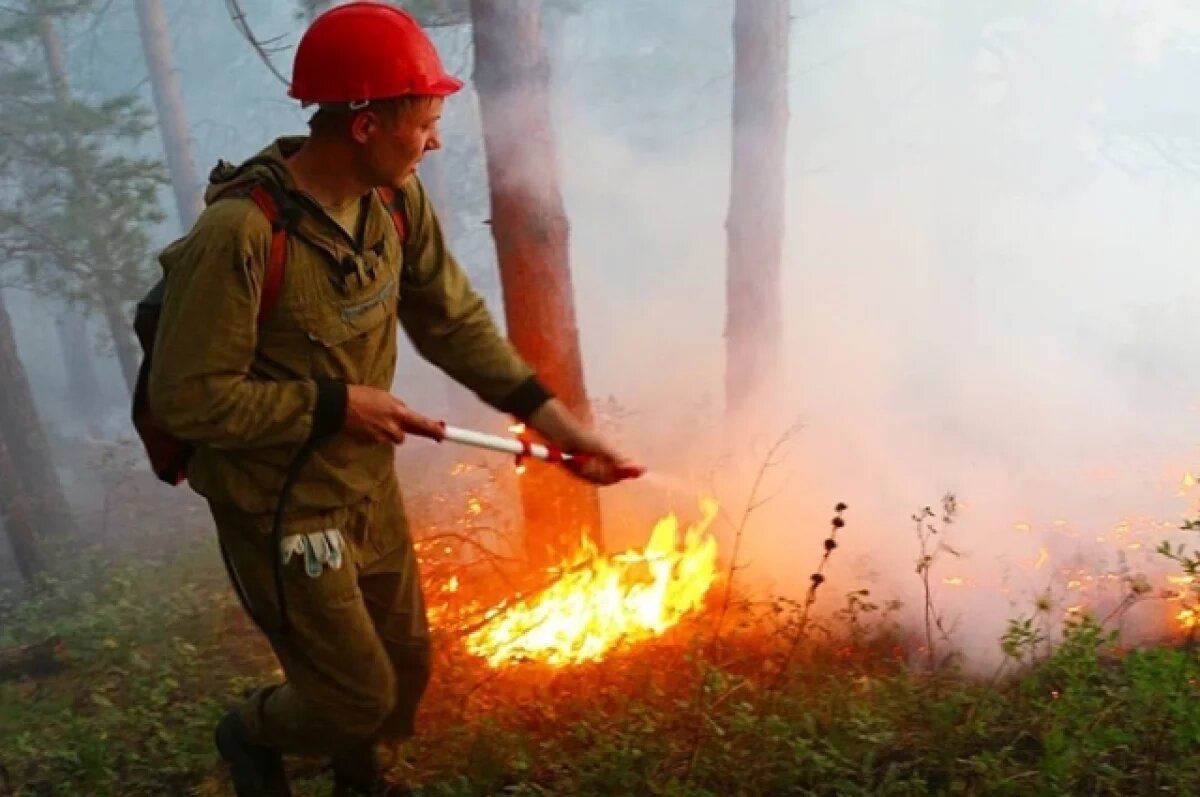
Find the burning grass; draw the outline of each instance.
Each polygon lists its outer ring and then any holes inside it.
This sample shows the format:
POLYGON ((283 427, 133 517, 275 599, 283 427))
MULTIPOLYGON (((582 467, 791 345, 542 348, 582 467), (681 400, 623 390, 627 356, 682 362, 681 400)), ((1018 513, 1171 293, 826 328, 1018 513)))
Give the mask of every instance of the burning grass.
MULTIPOLYGON (((422 544, 437 636, 435 675, 408 758, 423 795, 650 795, 1125 794, 1200 793, 1200 658, 1187 642, 1137 649, 1122 647, 1114 633, 1082 611, 1068 617, 1051 640, 1038 622, 1015 619, 1002 641, 1008 667, 991 678, 969 677, 942 655, 930 670, 925 627, 901 628, 894 606, 860 587, 839 597, 824 580, 822 562, 854 543, 853 523, 832 523, 825 543, 814 545, 814 570, 804 599, 753 602, 729 586, 727 562, 694 600, 672 603, 669 586, 689 585, 692 561, 709 561, 703 510, 667 532, 648 529, 647 545, 623 557, 583 556, 539 582, 519 580, 476 522, 489 514, 486 492, 455 499, 452 524, 435 527, 422 544), (549 611, 566 585, 604 597, 583 603, 629 614, 600 655, 586 655, 588 634, 567 633, 546 649, 524 642, 517 657, 488 657, 517 647, 471 648, 510 619, 549 611), (631 619, 645 617, 645 595, 656 595, 651 618, 629 634, 631 619)), ((57 631, 73 656, 69 670, 50 679, 0 684, 0 795, 229 795, 211 749, 209 734, 225 703, 250 685, 277 678, 274 660, 235 604, 206 531, 195 534, 179 550, 87 552, 61 563, 72 579, 50 584, 40 597, 0 601, 0 647, 22 643, 57 631)), ((319 761, 292 761, 299 797, 329 793, 319 761)), ((1185 592, 1197 576, 1194 555, 1175 548, 1178 585, 1185 592)), ((568 602, 567 617, 586 630, 611 621, 568 602)), ((941 562, 924 570, 931 584, 955 590, 941 562)))
POLYGON ((531 659, 557 666, 600 660, 618 644, 632 644, 659 636, 679 623, 684 616, 700 607, 717 576, 717 541, 708 531, 719 509, 713 499, 702 501, 703 518, 681 534, 677 517, 671 513, 656 524, 645 547, 605 557, 585 535, 578 551, 552 572, 553 580, 546 588, 526 599, 506 600, 486 610, 484 624, 467 635, 464 643, 471 654, 483 657, 493 667, 531 659))

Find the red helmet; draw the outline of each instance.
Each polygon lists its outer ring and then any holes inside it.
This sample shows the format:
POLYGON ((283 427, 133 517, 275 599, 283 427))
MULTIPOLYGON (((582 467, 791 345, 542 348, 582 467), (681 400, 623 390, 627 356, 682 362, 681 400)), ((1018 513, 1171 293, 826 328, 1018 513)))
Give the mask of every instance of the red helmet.
POLYGON ((462 81, 446 72, 431 40, 415 20, 407 13, 393 6, 377 2, 351 2, 326 10, 312 22, 297 46, 289 95, 305 103, 347 103, 409 95, 446 96, 462 89, 462 81))

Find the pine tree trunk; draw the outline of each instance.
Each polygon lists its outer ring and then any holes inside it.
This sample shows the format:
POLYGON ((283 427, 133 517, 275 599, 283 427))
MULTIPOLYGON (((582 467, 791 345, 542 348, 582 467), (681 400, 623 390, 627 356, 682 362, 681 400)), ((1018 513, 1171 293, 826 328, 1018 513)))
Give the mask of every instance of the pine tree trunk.
MULTIPOLYGON (((140 355, 137 343, 132 333, 132 317, 127 315, 121 307, 111 280, 101 274, 98 278, 103 312, 112 336, 119 364, 128 389, 131 396, 135 386, 140 355)), ((39 16, 40 33, 49 71, 58 101, 64 105, 71 102, 70 89, 61 42, 52 18, 46 14, 39 16)), ((87 164, 79 154, 73 152, 71 171, 76 186, 88 185, 87 164)), ((93 263, 102 268, 107 254, 93 239, 89 239, 89 248, 93 263)), ((91 226, 88 222, 85 211, 81 209, 81 226, 85 235, 89 234, 91 226)))
POLYGON ((48 15, 42 14, 38 19, 40 35, 49 73, 57 100, 61 103, 66 103, 70 101, 64 52, 52 18, 48 15))
POLYGON ((45 569, 45 560, 31 510, 13 462, 4 446, 0 444, 0 522, 6 533, 18 570, 25 581, 32 584, 45 569))
MULTIPOLYGON (((490 194, 492 231, 497 252, 508 334, 519 351, 537 370, 544 382, 585 422, 590 422, 590 409, 585 390, 568 257, 568 225, 558 184, 555 143, 548 99, 548 66, 540 30, 539 3, 535 0, 471 0, 475 59, 474 79, 479 99, 490 194)), ((526 549, 533 563, 538 565, 575 549, 584 530, 598 543, 602 543, 598 500, 595 489, 579 482, 560 468, 532 462, 520 481, 526 528, 526 549)))
MULTIPOLYGON (((51 636, 41 642, 16 648, 0 649, 0 681, 49 676, 61 672, 67 666, 67 652, 65 644, 59 636, 51 636)), ((5 786, 4 781, 0 778, 0 786, 5 786)), ((5 790, 1 794, 8 794, 12 792, 5 790)), ((0 767, 0 775, 5 774, 0 767)))
POLYGON ((191 227, 203 207, 202 188, 197 178, 188 135, 185 109, 177 71, 174 64, 169 31, 161 0, 137 0, 136 5, 142 42, 148 71, 153 87, 154 99, 165 153, 181 227, 186 230, 191 227))
MULTIPOLYGON (((446 155, 440 154, 424 159, 420 166, 420 177, 438 216, 443 236, 451 250, 455 249, 455 241, 457 230, 454 215, 450 210, 450 193, 445 164, 446 155)), ((456 383, 446 380, 446 401, 447 417, 457 419, 457 423, 466 426, 473 426, 482 420, 484 408, 471 393, 456 383)))
POLYGON ((95 397, 100 394, 100 386, 91 354, 92 346, 88 336, 85 319, 75 307, 68 305, 55 314, 55 322, 64 362, 71 407, 74 413, 83 420, 91 433, 98 433, 95 397))
POLYGON ((730 419, 742 421, 751 413, 772 415, 779 409, 778 382, 782 344, 781 279, 788 109, 787 89, 789 0, 737 0, 734 18, 735 59, 733 97, 731 191, 727 223, 726 413, 730 419))
POLYGON ((132 331, 132 314, 125 311, 120 300, 114 297, 107 284, 101 288, 105 291, 101 299, 106 320, 115 345, 116 353, 125 382, 131 396, 135 388, 141 355, 139 346, 132 331))
POLYGON ((38 528, 47 534, 66 534, 75 532, 75 525, 59 478, 50 456, 50 448, 34 402, 32 391, 18 352, 11 322, 2 294, 0 294, 0 378, 4 399, 0 404, 0 435, 9 460, 18 477, 38 528))

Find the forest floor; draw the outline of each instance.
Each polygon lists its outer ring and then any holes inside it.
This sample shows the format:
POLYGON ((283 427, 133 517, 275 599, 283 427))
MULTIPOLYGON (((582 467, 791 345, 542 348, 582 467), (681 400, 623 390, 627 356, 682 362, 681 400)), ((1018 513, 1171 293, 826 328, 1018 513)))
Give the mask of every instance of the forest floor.
MULTIPOLYGON (((1013 622, 1003 641, 1008 665, 987 679, 962 672, 949 657, 934 667, 916 665, 912 643, 865 592, 847 594, 842 611, 811 621, 804 605, 785 601, 751 605, 724 598, 718 585, 704 608, 659 638, 611 653, 601 661, 561 668, 530 662, 496 668, 467 652, 458 633, 435 630, 435 675, 420 715, 418 736, 405 749, 407 774, 423 795, 857 795, 1200 794, 1200 658, 1187 639, 1127 650, 1097 621, 1079 618, 1052 647, 1030 623, 1013 622)), ((205 523, 124 543, 58 545, 54 572, 36 592, 23 589, 0 595, 0 650, 59 637, 66 665, 57 673, 0 682, 0 795, 229 795, 211 740, 215 721, 246 688, 278 679, 276 659, 238 606, 205 523)), ((330 787, 321 760, 289 760, 297 795, 326 795, 330 787)))

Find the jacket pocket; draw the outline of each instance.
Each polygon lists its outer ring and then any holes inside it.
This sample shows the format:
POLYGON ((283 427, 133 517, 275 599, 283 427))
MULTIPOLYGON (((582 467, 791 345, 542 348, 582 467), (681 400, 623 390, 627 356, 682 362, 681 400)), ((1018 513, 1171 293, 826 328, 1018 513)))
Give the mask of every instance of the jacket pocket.
POLYGON ((397 298, 397 281, 390 277, 378 281, 349 297, 336 299, 331 295, 311 297, 305 301, 298 314, 300 325, 309 340, 326 348, 341 347, 356 338, 365 335, 389 319, 394 321, 397 298))

